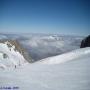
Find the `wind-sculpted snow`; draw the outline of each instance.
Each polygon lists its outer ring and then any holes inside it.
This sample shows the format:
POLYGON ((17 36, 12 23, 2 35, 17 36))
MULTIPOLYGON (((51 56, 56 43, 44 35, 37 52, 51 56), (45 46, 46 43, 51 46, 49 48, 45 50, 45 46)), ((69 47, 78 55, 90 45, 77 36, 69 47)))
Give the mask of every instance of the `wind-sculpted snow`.
POLYGON ((90 55, 90 48, 83 48, 85 49, 81 49, 75 50, 71 52, 66 53, 61 55, 51 57, 44 59, 41 60, 41 63, 46 64, 58 64, 63 63, 68 61, 77 59, 78 58, 83 57, 88 54, 90 55))

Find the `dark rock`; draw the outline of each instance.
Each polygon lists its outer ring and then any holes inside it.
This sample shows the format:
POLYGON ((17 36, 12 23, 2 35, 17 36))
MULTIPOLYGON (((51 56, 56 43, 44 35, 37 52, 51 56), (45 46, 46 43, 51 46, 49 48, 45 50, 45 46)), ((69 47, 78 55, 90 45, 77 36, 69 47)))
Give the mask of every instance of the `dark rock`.
POLYGON ((90 35, 88 36, 84 39, 82 40, 80 48, 90 47, 90 35))

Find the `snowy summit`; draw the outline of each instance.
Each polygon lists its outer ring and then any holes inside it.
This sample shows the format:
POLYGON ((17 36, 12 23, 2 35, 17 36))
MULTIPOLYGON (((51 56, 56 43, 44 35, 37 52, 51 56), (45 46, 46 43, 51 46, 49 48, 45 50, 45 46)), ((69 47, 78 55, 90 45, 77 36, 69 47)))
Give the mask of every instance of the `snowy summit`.
POLYGON ((12 68, 18 65, 21 65, 25 63, 26 61, 22 54, 17 50, 16 49, 15 45, 13 45, 8 41, 4 41, 6 42, 3 41, 1 42, 0 43, 0 68, 12 67, 12 68))

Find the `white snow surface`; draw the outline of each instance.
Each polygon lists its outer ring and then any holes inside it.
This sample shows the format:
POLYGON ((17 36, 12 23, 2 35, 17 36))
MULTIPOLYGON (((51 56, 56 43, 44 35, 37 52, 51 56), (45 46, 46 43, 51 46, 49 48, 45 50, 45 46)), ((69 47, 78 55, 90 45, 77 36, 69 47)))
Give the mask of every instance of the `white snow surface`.
POLYGON ((72 51, 72 52, 57 56, 45 59, 32 64, 27 64, 17 68, 13 70, 11 69, 7 70, 0 70, 0 87, 9 87, 13 88, 14 87, 18 87, 18 89, 16 90, 90 90, 90 67, 89 69, 90 63, 90 48, 82 48, 84 49, 79 49, 75 51, 72 51), (63 59, 64 61, 64 62, 62 61, 63 59), (62 62, 64 63, 61 63, 62 62))
POLYGON ((11 44, 8 42, 4 42, 6 43, 0 43, 0 67, 2 68, 11 67, 9 66, 14 67, 16 66, 14 65, 20 65, 24 64, 25 59, 24 59, 23 55, 22 55, 17 51, 15 50, 15 46, 13 45, 10 47, 8 47, 7 43, 11 44), (4 55, 6 55, 6 58, 4 58, 4 55))
POLYGON ((71 52, 59 55, 51 57, 44 59, 41 60, 41 63, 46 64, 58 64, 66 62, 71 60, 76 59, 79 57, 81 57, 85 55, 90 54, 90 48, 84 48, 82 49, 74 50, 71 52))

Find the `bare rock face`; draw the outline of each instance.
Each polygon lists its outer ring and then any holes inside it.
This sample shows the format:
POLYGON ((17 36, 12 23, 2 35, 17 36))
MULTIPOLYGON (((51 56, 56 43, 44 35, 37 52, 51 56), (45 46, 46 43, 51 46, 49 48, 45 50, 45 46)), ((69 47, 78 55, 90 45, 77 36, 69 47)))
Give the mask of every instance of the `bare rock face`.
POLYGON ((82 40, 80 48, 90 47, 90 35, 88 36, 84 39, 82 40))
POLYGON ((13 40, 4 39, 0 40, 0 43, 10 42, 6 44, 9 46, 7 47, 12 47, 13 44, 15 47, 15 51, 17 51, 22 54, 25 59, 29 62, 31 63, 33 61, 29 53, 30 52, 26 52, 28 51, 23 47, 22 46, 17 40, 13 40))

